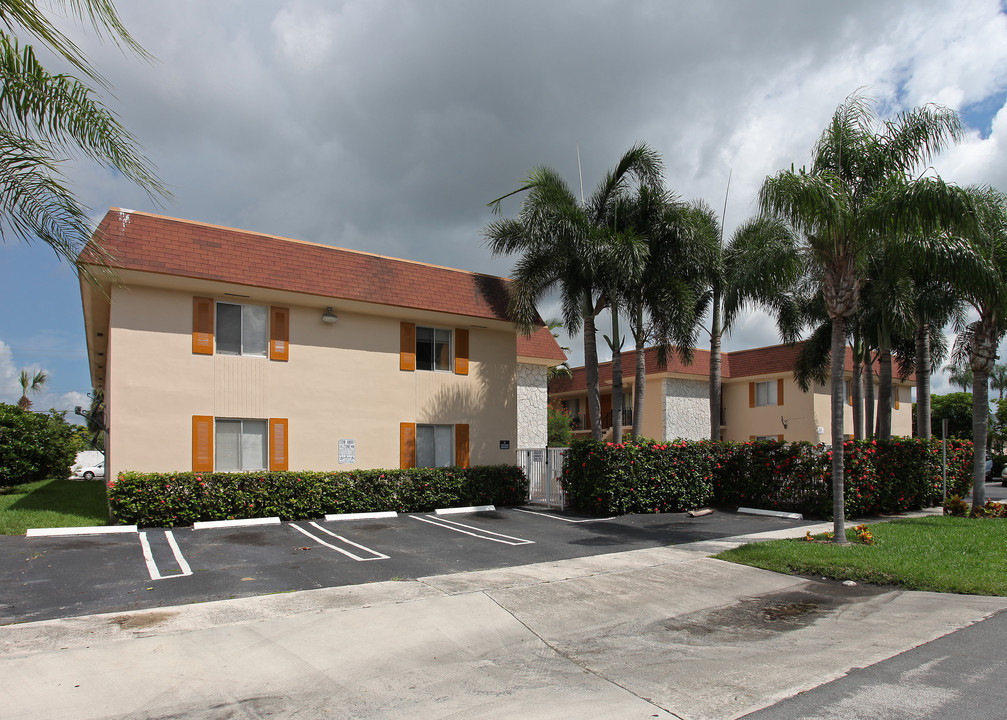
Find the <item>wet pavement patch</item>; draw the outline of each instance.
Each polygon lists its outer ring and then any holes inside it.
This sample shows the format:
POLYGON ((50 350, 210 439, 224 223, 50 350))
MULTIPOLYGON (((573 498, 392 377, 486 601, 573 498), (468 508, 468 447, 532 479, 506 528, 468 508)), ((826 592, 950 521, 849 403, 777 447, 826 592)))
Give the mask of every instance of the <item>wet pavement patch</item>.
POLYGON ((177 612, 158 611, 133 615, 122 615, 111 618, 110 622, 118 625, 122 630, 138 630, 153 627, 162 623, 170 619, 178 614, 177 612))
POLYGON ((791 590, 748 599, 730 606, 692 613, 674 618, 663 623, 664 630, 675 635, 676 640, 686 645, 709 644, 719 642, 752 642, 766 639, 782 632, 792 631, 812 625, 820 619, 836 613, 849 604, 890 591, 890 588, 862 585, 850 588, 833 581, 811 581, 802 590, 791 590))

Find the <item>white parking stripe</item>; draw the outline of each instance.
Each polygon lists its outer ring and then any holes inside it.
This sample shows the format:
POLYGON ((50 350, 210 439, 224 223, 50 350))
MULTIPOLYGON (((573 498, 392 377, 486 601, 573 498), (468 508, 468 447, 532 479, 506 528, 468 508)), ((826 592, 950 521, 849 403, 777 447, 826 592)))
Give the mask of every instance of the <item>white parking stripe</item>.
POLYGON ((161 576, 154 561, 149 543, 147 539, 147 532, 139 532, 139 538, 143 555, 151 578, 153 580, 161 579, 161 576))
POLYGON ((530 544, 535 544, 534 541, 527 540, 501 534, 475 527, 439 518, 423 517, 410 515, 415 519, 450 530, 482 539, 514 546, 530 544), (466 528, 476 532, 469 532, 460 528, 466 528))
POLYGON ((177 543, 171 531, 165 531, 165 536, 171 548, 183 576, 187 576, 193 574, 190 567, 182 555, 177 543))
POLYGON ((571 523, 577 523, 598 522, 616 519, 616 517, 598 518, 574 519, 565 518, 557 515, 532 511, 525 510, 518 508, 514 508, 516 511, 540 516, 571 523))
MULTIPOLYGON (((347 556, 357 561, 367 561, 384 559, 388 559, 388 556, 377 553, 366 548, 364 549, 375 554, 375 557, 366 558, 358 556, 348 551, 329 543, 304 529, 294 523, 289 523, 290 526, 320 544, 347 556)), ((333 533, 327 533, 346 542, 350 542, 333 533)), ((362 547, 353 543, 349 543, 358 547, 362 547)))
POLYGON ((150 576, 152 580, 167 579, 192 575, 191 569, 183 556, 171 531, 166 530, 164 534, 181 571, 179 574, 162 575, 159 570, 153 557, 150 543, 146 531, 138 533, 144 559, 150 576))
POLYGON ((375 556, 374 558, 367 558, 370 559, 389 559, 389 556, 383 554, 359 544, 349 540, 342 536, 332 532, 312 521, 308 523, 322 532, 338 539, 342 542, 358 548, 375 556))

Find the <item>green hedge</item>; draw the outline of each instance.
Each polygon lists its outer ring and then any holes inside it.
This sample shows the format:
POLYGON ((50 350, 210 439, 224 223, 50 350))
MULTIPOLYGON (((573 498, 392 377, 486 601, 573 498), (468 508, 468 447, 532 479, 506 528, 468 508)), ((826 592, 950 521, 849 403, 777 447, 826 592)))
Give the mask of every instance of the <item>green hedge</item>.
POLYGON ((317 518, 326 514, 379 511, 421 512, 443 507, 492 504, 517 505, 526 501, 529 484, 518 466, 491 466, 345 471, 341 472, 167 473, 121 472, 108 486, 109 504, 118 522, 167 528, 196 521, 278 516, 286 520, 317 518))
POLYGON ((51 410, 47 413, 27 411, 16 405, 0 403, 0 488, 52 478, 68 478, 76 455, 72 429, 66 424, 63 413, 51 410))
MULTIPOLYGON (((619 513, 680 511, 711 503, 721 506, 740 506, 798 512, 815 518, 832 516, 831 452, 807 443, 678 441, 669 443, 641 440, 617 444, 585 440, 576 442, 566 456, 562 480, 570 508, 598 515, 619 513)), ((887 441, 848 441, 844 443, 845 489, 845 512, 848 517, 897 512, 939 505, 942 491, 940 442, 895 438, 887 441)), ((948 494, 966 494, 971 486, 972 443, 949 440, 948 461, 948 494)))

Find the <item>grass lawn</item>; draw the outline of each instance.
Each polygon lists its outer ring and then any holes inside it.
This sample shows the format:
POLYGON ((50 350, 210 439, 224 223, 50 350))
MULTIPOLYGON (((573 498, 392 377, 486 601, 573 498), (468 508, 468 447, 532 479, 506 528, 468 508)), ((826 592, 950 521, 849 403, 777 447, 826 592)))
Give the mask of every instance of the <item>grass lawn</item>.
MULTIPOLYGON (((782 540, 753 543, 719 554, 717 558, 788 574, 806 575, 898 586, 906 589, 981 595, 1007 595, 1007 521, 1000 519, 977 519, 931 516, 876 523, 869 525, 875 544, 851 543, 845 546, 802 540, 782 540)), ((855 540, 855 533, 848 527, 848 537, 855 540)))
POLYGON ((104 525, 108 523, 108 511, 104 483, 101 479, 90 481, 73 481, 62 479, 51 479, 0 489, 0 534, 12 535, 23 534, 30 528, 64 527, 104 525))

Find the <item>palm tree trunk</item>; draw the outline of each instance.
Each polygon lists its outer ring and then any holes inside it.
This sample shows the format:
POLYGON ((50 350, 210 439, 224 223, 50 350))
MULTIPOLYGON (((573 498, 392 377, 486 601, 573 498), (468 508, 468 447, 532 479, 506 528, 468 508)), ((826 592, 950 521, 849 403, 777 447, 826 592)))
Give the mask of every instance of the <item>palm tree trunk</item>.
POLYGON ((972 508, 973 512, 985 504, 985 457, 988 417, 988 371, 985 367, 974 371, 972 417, 974 450, 973 467, 973 495, 972 508))
POLYGON ((878 397, 878 425, 877 438, 886 440, 891 438, 892 400, 892 360, 890 348, 885 347, 880 350, 880 363, 878 397))
POLYGON ((709 370, 710 437, 712 441, 719 441, 721 437, 720 429, 721 413, 722 371, 721 344, 722 339, 721 300, 719 285, 713 288, 709 370))
POLYGON ((843 424, 844 418, 844 377, 846 334, 846 317, 838 316, 832 319, 831 366, 831 405, 832 477, 834 529, 833 543, 845 544, 847 540, 845 534, 844 480, 843 424))
POLYGON ((929 324, 924 322, 919 325, 916 334, 916 357, 917 419, 917 436, 928 440, 932 438, 931 419, 930 384, 931 363, 929 341, 929 324))
POLYGON ((636 355, 635 359, 633 421, 632 434, 633 438, 641 437, 642 431, 646 376, 645 354, 646 334, 644 330, 642 304, 637 310, 637 315, 634 327, 634 334, 636 355))
POLYGON ((584 338, 585 372, 587 387, 588 412, 590 417, 592 437, 597 440, 602 439, 602 425, 599 380, 598 359, 596 341, 596 332, 594 308, 590 291, 586 291, 584 299, 584 338))
POLYGON ((611 302, 612 328, 613 337, 612 348, 612 412, 613 442, 621 444, 623 429, 622 415, 623 405, 623 382, 621 348, 622 344, 619 325, 619 302, 613 298, 611 302))
POLYGON ((863 366, 864 347, 858 332, 854 334, 853 360, 851 396, 853 419, 853 434, 855 440, 863 440, 865 435, 864 417, 863 366))
POLYGON ((868 439, 875 437, 875 409, 876 405, 874 379, 873 361, 871 349, 865 349, 864 359, 865 405, 865 429, 866 433, 865 437, 868 439))

